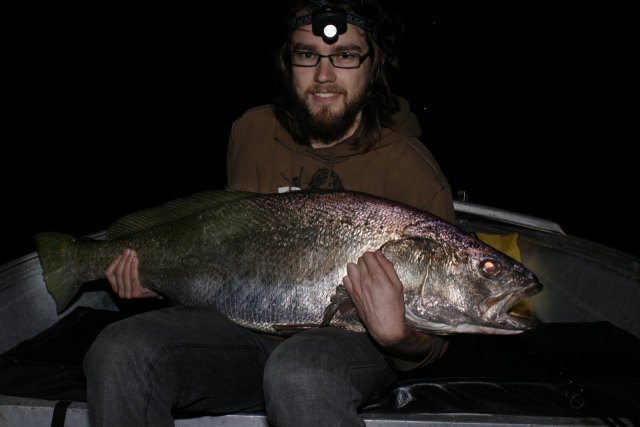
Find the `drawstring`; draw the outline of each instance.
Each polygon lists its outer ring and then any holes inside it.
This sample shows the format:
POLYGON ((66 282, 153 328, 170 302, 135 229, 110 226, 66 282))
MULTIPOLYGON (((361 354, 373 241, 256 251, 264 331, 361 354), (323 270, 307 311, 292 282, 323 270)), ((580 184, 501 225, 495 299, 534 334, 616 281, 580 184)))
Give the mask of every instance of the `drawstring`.
POLYGON ((302 168, 298 178, 297 179, 297 183, 293 175, 294 171, 295 160, 297 155, 298 147, 296 143, 293 147, 293 149, 290 164, 290 168, 289 177, 283 175, 285 174, 281 172, 281 174, 289 186, 278 187, 278 193, 288 192, 296 190, 301 190, 301 184, 302 168))
POLYGON ((334 162, 336 156, 335 152, 332 152, 330 163, 329 173, 327 178, 331 187, 331 188, 335 188, 335 183, 333 182, 334 178, 333 172, 334 162))
POLYGON ((293 151, 292 153, 290 167, 289 180, 288 178, 289 184, 289 189, 291 192, 291 188, 294 183, 293 184, 295 157, 296 159, 298 145, 294 143, 293 151))

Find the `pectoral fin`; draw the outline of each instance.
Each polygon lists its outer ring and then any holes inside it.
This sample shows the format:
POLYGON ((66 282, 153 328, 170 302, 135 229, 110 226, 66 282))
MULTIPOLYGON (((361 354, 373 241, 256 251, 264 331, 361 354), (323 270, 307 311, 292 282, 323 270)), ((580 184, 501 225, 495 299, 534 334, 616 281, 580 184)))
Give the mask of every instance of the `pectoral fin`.
POLYGON ((336 288, 336 293, 330 297, 330 304, 326 307, 324 312, 322 321, 320 326, 328 326, 339 310, 342 313, 352 310, 354 307, 349 295, 346 289, 343 285, 338 285, 336 288))
POLYGON ((336 286, 336 293, 330 297, 330 304, 325 308, 322 320, 320 325, 314 324, 277 324, 272 326, 277 333, 282 336, 288 336, 313 328, 329 326, 331 322, 338 313, 345 313, 354 309, 354 308, 349 295, 346 289, 343 285, 336 286))

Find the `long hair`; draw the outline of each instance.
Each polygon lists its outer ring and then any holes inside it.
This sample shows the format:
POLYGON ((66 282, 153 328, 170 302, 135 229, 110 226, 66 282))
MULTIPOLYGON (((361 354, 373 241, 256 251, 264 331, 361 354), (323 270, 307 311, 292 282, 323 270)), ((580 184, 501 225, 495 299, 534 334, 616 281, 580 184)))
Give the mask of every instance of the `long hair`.
MULTIPOLYGON (((397 99, 392 95, 389 82, 389 68, 399 69, 399 62, 394 53, 395 44, 405 30, 399 19, 388 14, 376 0, 340 0, 331 2, 331 6, 366 18, 375 22, 375 29, 371 32, 364 32, 370 50, 372 65, 369 77, 369 83, 365 92, 361 121, 351 141, 351 148, 364 152, 370 150, 381 137, 383 127, 393 127, 393 116, 399 109, 397 99)), ((290 113, 295 95, 293 81, 289 39, 291 32, 289 31, 286 42, 282 45, 276 58, 276 74, 274 104, 276 117, 298 144, 309 145, 310 141, 300 123, 290 113)), ((286 17, 286 24, 290 22, 302 13, 311 13, 319 7, 310 0, 296 0, 286 17)))

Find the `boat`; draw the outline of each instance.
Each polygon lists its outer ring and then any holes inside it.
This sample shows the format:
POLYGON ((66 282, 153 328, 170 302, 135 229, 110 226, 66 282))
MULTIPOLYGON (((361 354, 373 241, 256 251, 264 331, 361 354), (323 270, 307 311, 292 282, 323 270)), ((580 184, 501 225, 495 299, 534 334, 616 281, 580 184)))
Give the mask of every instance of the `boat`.
MULTIPOLYGON (((529 309, 540 321, 535 330, 509 336, 460 334, 450 336, 450 350, 441 360, 429 366, 401 374, 395 384, 380 397, 367 403, 360 414, 367 426, 493 426, 516 425, 542 426, 613 425, 627 426, 640 425, 640 318, 637 307, 640 302, 640 259, 636 256, 565 233, 558 223, 518 213, 464 201, 455 201, 456 225, 496 246, 506 242, 515 249, 522 263, 536 274, 544 286, 543 291, 528 300, 529 309)), ((35 252, 6 263, 0 270, 0 426, 89 426, 81 365, 82 356, 99 330, 108 323, 141 310, 152 309, 155 302, 117 300, 103 283, 92 284, 68 310, 58 315, 53 299, 46 290, 38 257, 35 252)), ((266 416, 262 411, 225 415, 195 414, 176 414, 176 426, 187 427, 229 426, 234 427, 267 427, 266 416)), ((106 233, 98 232, 89 236, 101 240, 106 233)))

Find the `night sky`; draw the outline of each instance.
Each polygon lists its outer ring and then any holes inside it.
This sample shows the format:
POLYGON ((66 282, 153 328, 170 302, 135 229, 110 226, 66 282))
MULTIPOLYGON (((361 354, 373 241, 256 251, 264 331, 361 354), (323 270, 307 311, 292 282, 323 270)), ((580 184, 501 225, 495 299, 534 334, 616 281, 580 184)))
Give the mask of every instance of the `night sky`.
MULTIPOLYGON (((2 89, 0 139, 3 152, 0 174, 3 183, 1 264, 35 250, 33 235, 41 231, 63 231, 81 235, 101 230, 124 214, 203 190, 225 187, 225 151, 231 123, 248 108, 270 102, 272 93, 272 58, 283 34, 277 16, 279 2, 239 0, 225 6, 227 14, 201 2, 156 16, 157 11, 116 19, 79 8, 78 17, 62 19, 18 18, 6 12, 0 30, 2 89)), ((394 92, 408 99, 422 124, 423 140, 439 162, 455 191, 466 190, 471 201, 557 221, 567 233, 639 255, 636 202, 639 166, 634 153, 638 136, 630 121, 637 116, 637 96, 632 94, 631 60, 638 52, 631 40, 631 2, 505 1, 394 1, 408 29, 399 49, 404 68, 393 77, 394 92)))

